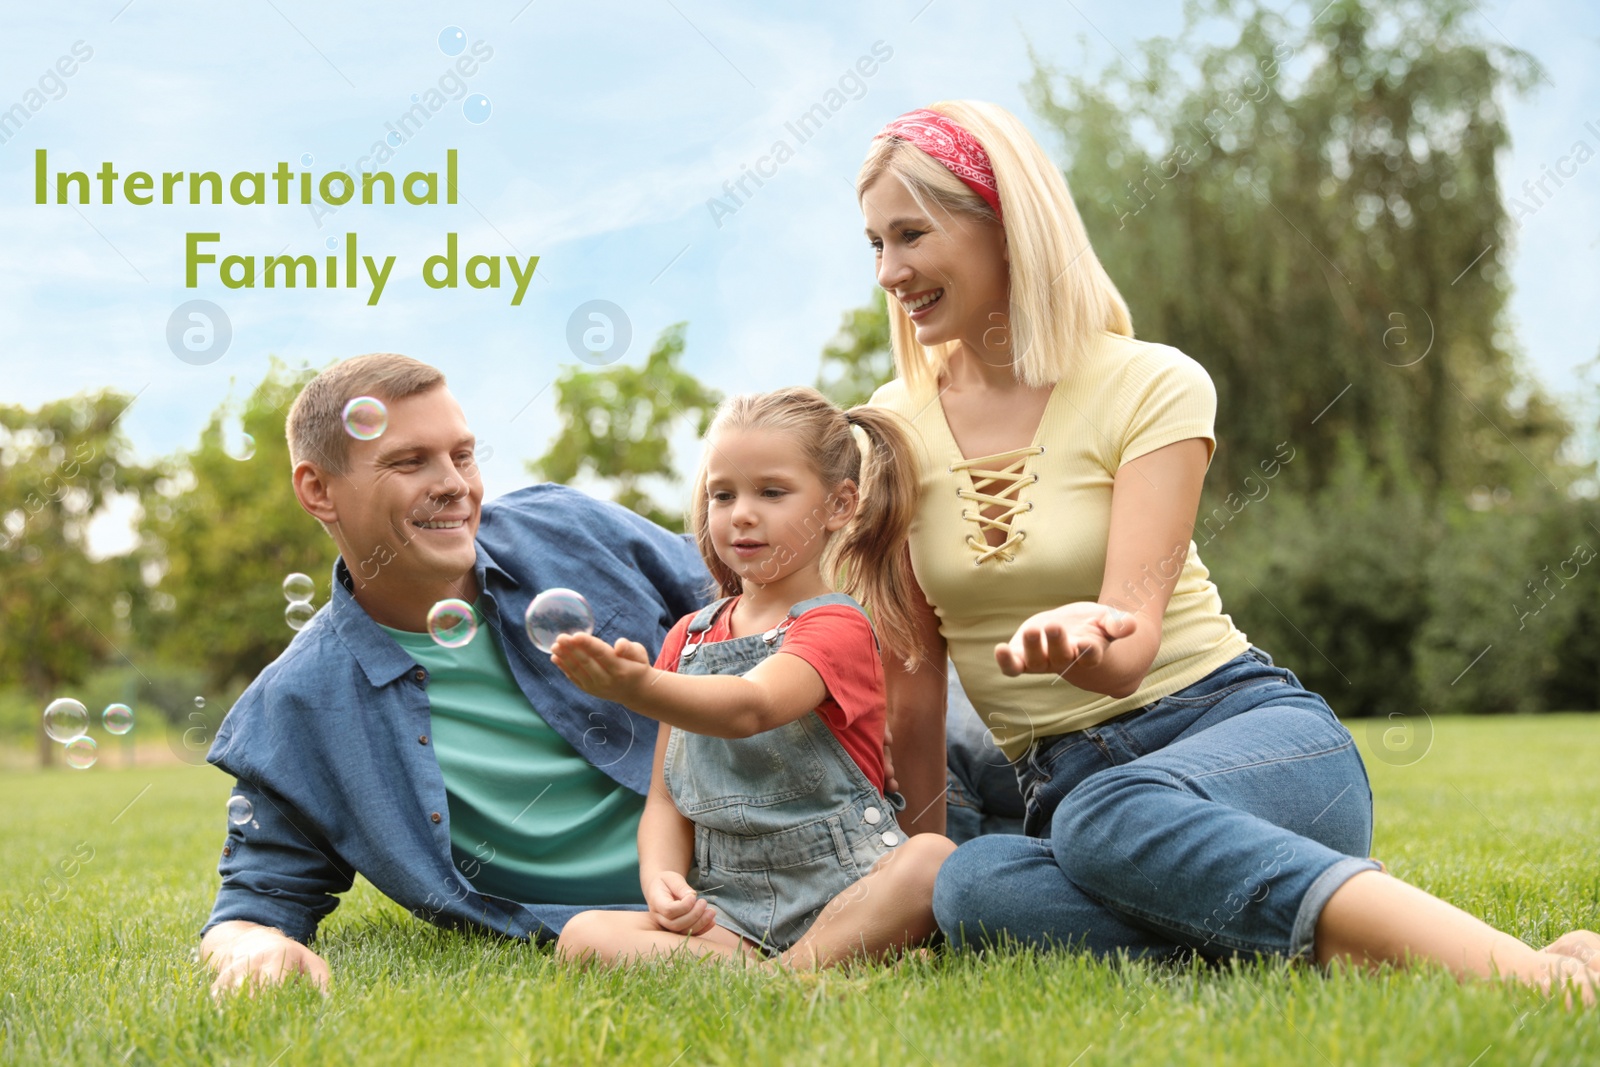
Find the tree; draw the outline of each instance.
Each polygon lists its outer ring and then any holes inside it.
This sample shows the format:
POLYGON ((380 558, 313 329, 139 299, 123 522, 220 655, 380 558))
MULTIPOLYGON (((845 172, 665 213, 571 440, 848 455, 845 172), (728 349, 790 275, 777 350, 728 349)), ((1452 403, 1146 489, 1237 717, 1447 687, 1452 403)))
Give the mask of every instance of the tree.
POLYGON ((1238 24, 1236 41, 1184 49, 1165 38, 1144 42, 1137 59, 1098 74, 1062 73, 1036 58, 1030 99, 1066 144, 1068 177, 1095 249, 1127 297, 1140 335, 1179 346, 1207 366, 1218 386, 1220 447, 1211 480, 1234 487, 1286 439, 1303 454, 1312 485, 1325 485, 1337 462, 1339 437, 1354 435, 1389 483, 1463 496, 1479 485, 1542 494, 1568 486, 1578 473, 1557 456, 1572 427, 1554 403, 1518 369, 1504 316, 1510 281, 1500 262, 1514 232, 1495 174, 1495 156, 1509 141, 1499 95, 1532 86, 1538 68, 1529 55, 1483 38, 1466 0, 1413 0, 1392 5, 1336 0, 1303 30, 1257 2, 1220 1, 1188 8, 1183 41, 1215 40, 1208 16, 1238 24))
POLYGON ((285 621, 282 584, 288 573, 303 572, 315 581, 319 606, 328 599, 331 567, 338 550, 330 537, 299 506, 292 489, 285 421, 290 404, 314 371, 291 371, 274 358, 265 378, 254 388, 236 419, 228 404, 217 410, 203 431, 197 449, 167 459, 141 525, 143 557, 160 576, 154 594, 148 639, 167 662, 201 668, 214 694, 241 687, 286 647, 294 634, 285 621), (238 441, 226 440, 239 430, 253 438, 253 454, 243 460, 238 441))
POLYGON ((894 376, 894 370, 885 290, 878 288, 867 306, 845 311, 839 333, 824 349, 816 388, 837 405, 847 408, 866 402, 875 390, 894 376))
POLYGON ((685 345, 686 322, 665 328, 642 368, 620 366, 592 372, 571 369, 557 379, 557 405, 563 427, 546 453, 526 466, 530 472, 549 481, 569 483, 582 473, 616 483, 615 501, 669 529, 683 530, 683 517, 664 512, 638 484, 650 475, 675 480, 680 476, 672 457, 669 435, 677 424, 692 420, 697 436, 705 435, 721 393, 704 386, 678 365, 685 345))
POLYGON ((41 713, 37 729, 41 762, 48 765, 56 745, 43 731, 42 708, 102 663, 125 660, 126 637, 116 641, 120 623, 144 605, 136 558, 128 555, 95 561, 90 554, 89 527, 119 496, 146 494, 154 478, 151 471, 133 461, 119 422, 134 398, 111 389, 52 402, 31 411, 15 405, 0 405, 0 500, 6 501, 0 540, 0 628, 0 675, 18 680, 41 713))

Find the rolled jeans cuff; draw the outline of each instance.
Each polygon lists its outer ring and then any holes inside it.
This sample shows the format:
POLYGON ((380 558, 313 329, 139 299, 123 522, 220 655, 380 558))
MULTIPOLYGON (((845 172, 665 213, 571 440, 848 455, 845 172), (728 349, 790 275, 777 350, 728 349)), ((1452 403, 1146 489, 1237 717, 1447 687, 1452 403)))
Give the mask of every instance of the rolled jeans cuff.
POLYGON ((1316 878, 1302 898, 1292 931, 1288 954, 1290 958, 1313 957, 1317 921, 1331 896, 1354 875, 1369 870, 1384 870, 1382 863, 1369 858, 1345 857, 1336 861, 1316 878))

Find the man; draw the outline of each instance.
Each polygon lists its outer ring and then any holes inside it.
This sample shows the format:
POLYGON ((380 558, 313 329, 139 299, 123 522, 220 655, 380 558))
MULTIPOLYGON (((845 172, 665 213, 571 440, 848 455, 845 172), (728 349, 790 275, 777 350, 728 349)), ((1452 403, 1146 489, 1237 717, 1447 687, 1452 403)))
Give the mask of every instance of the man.
POLYGON ((302 973, 325 989, 329 968, 306 944, 357 873, 416 916, 447 927, 473 926, 517 937, 553 938, 569 915, 594 906, 639 906, 636 829, 649 781, 657 724, 571 686, 526 636, 523 615, 537 592, 556 586, 580 590, 594 609, 598 637, 638 639, 655 655, 669 626, 703 604, 709 578, 693 543, 623 509, 558 485, 534 485, 480 508, 483 489, 464 415, 436 369, 404 356, 381 354, 352 358, 321 373, 305 387, 288 414, 288 437, 297 501, 329 531, 339 548, 330 601, 239 697, 207 757, 238 780, 219 868, 223 881, 202 937, 201 956, 216 973, 216 992, 302 973), (467 644, 448 648, 428 634, 430 608, 451 597, 472 604, 478 630, 467 644), (371 440, 348 433, 342 413, 348 400, 373 396, 387 405, 387 429, 371 440))

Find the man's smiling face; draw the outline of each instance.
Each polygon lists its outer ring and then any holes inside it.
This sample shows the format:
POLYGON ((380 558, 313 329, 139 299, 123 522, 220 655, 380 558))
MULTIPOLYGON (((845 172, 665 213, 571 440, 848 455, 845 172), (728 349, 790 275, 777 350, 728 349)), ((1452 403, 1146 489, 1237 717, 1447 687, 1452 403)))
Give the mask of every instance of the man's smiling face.
POLYGON ((374 576, 367 561, 377 557, 390 589, 413 581, 426 587, 470 575, 476 561, 475 538, 480 519, 483 483, 474 455, 475 441, 460 406, 447 388, 440 386, 388 403, 388 427, 382 435, 370 441, 350 440, 346 474, 329 478, 328 493, 337 512, 336 537, 356 580, 374 576))

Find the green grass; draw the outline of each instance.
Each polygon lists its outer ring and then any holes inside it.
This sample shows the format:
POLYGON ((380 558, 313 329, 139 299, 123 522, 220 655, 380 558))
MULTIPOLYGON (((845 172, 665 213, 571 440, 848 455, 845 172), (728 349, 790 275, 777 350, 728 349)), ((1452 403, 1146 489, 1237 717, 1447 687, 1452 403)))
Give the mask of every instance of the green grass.
MULTIPOLYGON (((1532 993, 1482 982, 1461 986, 1438 970, 1332 975, 1271 962, 1225 968, 1106 965, 1071 954, 937 955, 930 961, 811 978, 755 975, 673 964, 617 973, 575 973, 525 944, 443 933, 411 919, 362 882, 324 925, 320 947, 336 975, 331 998, 298 986, 215 1006, 192 954, 214 891, 228 782, 213 768, 176 767, 9 773, 0 778, 0 847, 5 873, 0 892, 0 1059, 19 1062, 246 1063, 436 1062, 851 1063, 1119 1063, 1376 1064, 1600 1063, 1600 1011, 1566 1013, 1532 993)), ((1408 767, 1368 760, 1377 796, 1377 854, 1397 874, 1536 944, 1572 927, 1600 928, 1600 716, 1440 720, 1428 755, 1408 767)), ((1365 725, 1354 730, 1368 752, 1365 725)))

